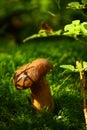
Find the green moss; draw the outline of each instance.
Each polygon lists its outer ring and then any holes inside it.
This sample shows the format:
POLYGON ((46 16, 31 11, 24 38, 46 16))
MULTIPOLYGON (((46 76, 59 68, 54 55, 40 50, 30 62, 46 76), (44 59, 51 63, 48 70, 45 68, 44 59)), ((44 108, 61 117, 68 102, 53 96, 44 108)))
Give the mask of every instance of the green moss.
POLYGON ((0 129, 3 130, 11 130, 9 129, 15 130, 19 129, 24 130, 24 129, 31 130, 35 130, 33 129, 38 128, 41 130, 56 130, 54 129, 63 130, 69 130, 67 129, 74 130, 85 130, 85 126, 83 113, 82 106, 82 101, 80 89, 80 86, 78 82, 78 75, 76 74, 65 73, 64 70, 59 67, 60 65, 65 64, 74 64, 76 60, 80 60, 81 59, 86 61, 87 59, 87 52, 86 47, 76 41, 69 38, 63 38, 61 39, 55 39, 39 41, 32 41, 29 43, 18 46, 15 46, 11 48, 4 49, 4 47, 3 46, 3 50, 0 54, 0 129), (55 110, 52 114, 47 112, 47 111, 43 113, 35 112, 32 107, 31 105, 30 98, 30 93, 28 89, 26 90, 20 91, 16 90, 13 84, 13 76, 16 69, 24 64, 25 64, 37 58, 43 58, 41 57, 49 59, 54 65, 54 67, 52 71, 46 77, 51 87, 51 91, 55 101, 55 110))

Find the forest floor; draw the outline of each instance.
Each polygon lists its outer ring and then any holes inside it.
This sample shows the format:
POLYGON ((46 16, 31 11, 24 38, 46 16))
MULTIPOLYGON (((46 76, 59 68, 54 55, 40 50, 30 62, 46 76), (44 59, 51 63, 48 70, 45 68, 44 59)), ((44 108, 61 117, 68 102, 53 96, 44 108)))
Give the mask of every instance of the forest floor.
POLYGON ((81 43, 79 43, 78 39, 77 41, 70 38, 62 38, 58 39, 55 39, 32 41, 29 43, 25 43, 21 45, 9 44, 11 45, 6 45, 6 43, 2 44, 0 48, 0 130, 38 130, 85 130, 85 124, 83 110, 81 90, 81 87, 79 79, 79 74, 75 73, 67 72, 64 69, 60 68, 60 65, 67 65, 69 64, 74 65, 77 60, 81 61, 79 60, 87 61, 87 45, 86 47, 81 43), (52 62, 54 66, 53 70, 49 73, 47 75, 47 79, 50 86, 51 92, 54 99, 55 105, 55 111, 52 113, 48 113, 50 112, 46 111, 43 113, 33 110, 31 103, 31 96, 29 90, 30 89, 20 91, 15 89, 13 82, 13 78, 15 70, 19 67, 23 65, 28 63, 37 58, 45 58, 52 62))

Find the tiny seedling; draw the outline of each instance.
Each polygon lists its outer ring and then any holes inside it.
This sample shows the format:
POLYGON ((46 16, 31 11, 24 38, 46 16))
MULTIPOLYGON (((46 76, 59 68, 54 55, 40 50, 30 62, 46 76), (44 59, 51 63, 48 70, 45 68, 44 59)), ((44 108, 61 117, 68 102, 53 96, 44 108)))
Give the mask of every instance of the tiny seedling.
POLYGON ((86 95, 86 78, 85 71, 87 71, 87 62, 83 61, 76 61, 76 67, 75 67, 72 65, 61 65, 60 67, 70 71, 71 72, 75 72, 79 73, 79 76, 82 88, 81 86, 81 88, 82 90, 81 89, 83 101, 83 109, 85 121, 86 126, 86 130, 87 130, 87 108, 86 95))

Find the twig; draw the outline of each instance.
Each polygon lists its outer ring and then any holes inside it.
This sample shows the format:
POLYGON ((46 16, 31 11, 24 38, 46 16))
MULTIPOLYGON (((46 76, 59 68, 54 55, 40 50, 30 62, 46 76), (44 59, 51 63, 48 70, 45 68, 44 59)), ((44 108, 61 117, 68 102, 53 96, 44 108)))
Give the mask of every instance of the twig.
MULTIPOLYGON (((85 70, 83 69, 80 73, 80 79, 82 88, 82 92, 83 102, 83 109, 85 121, 86 126, 86 130, 87 130, 87 109, 86 96, 86 83, 85 70)), ((84 68, 82 60, 81 62, 76 61, 78 62, 76 62, 76 66, 78 69, 78 64, 80 63, 82 67, 83 68, 84 68)))

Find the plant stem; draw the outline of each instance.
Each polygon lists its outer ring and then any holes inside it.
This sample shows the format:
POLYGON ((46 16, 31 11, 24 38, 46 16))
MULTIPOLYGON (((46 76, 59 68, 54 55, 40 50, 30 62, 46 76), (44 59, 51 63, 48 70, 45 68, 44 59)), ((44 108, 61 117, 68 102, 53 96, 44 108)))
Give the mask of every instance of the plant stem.
MULTIPOLYGON (((82 88, 82 92, 83 102, 83 109, 85 121, 86 126, 86 130, 87 130, 87 109, 86 96, 86 83, 85 70, 83 69, 80 73, 80 79, 82 88)), ((81 64, 82 68, 84 68, 83 63, 84 62, 80 62, 81 64)), ((76 66, 78 67, 78 64, 79 62, 76 62, 76 66)))
POLYGON ((86 126, 86 130, 87 130, 87 111, 86 98, 86 85, 85 74, 83 70, 81 73, 80 71, 80 79, 82 87, 82 91, 83 101, 83 109, 85 120, 86 126))

